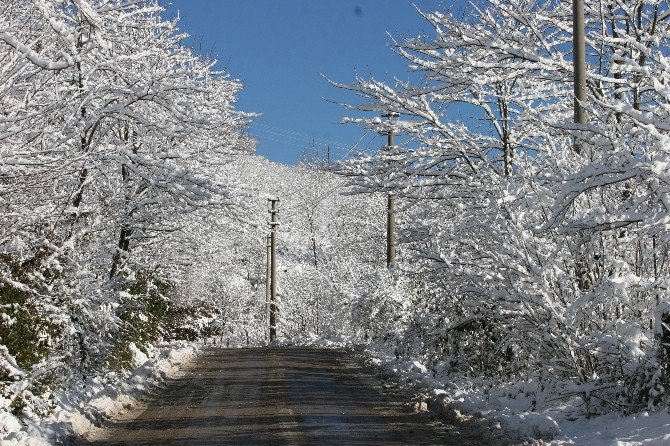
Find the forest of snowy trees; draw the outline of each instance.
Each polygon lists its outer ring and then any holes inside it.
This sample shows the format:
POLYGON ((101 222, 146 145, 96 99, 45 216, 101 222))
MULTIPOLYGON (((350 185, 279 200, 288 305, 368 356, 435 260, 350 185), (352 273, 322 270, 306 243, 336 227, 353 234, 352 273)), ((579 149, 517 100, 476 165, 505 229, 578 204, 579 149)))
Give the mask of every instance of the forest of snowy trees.
POLYGON ((176 20, 165 20, 165 9, 155 1, 94 0, 68 1, 15 0, 0 8, 2 111, 0 141, 0 410, 30 418, 45 416, 57 403, 57 389, 78 387, 100 375, 110 379, 134 366, 136 353, 173 340, 215 340, 229 344, 261 343, 267 336, 267 310, 264 294, 268 196, 282 198, 280 317, 279 330, 284 339, 307 333, 337 334, 351 330, 350 308, 366 282, 365 277, 383 271, 384 210, 377 196, 341 196, 344 180, 314 167, 278 166, 253 155, 254 143, 244 129, 252 116, 234 108, 240 84, 186 47, 176 20))
POLYGON ((360 77, 351 85, 337 85, 359 94, 361 102, 351 108, 377 113, 369 119, 350 119, 382 133, 393 130, 410 138, 407 143, 344 163, 338 168, 360 192, 391 192, 402 205, 400 276, 409 285, 408 306, 394 321, 394 332, 377 332, 398 354, 418 357, 453 374, 491 379, 495 382, 527 381, 536 395, 532 409, 541 409, 567 401, 581 405, 584 413, 593 414, 611 410, 632 411, 668 405, 670 334, 669 179, 669 75, 670 8, 664 0, 597 0, 585 2, 587 79, 587 125, 573 124, 572 1, 489 0, 474 3, 472 14, 463 21, 443 12, 423 13, 432 34, 393 42, 395 51, 421 79, 415 82, 386 83, 360 77), (379 119, 397 113, 398 120, 379 119))
POLYGON ((569 0, 477 0, 465 20, 443 12, 421 12, 431 33, 393 42, 393 48, 414 73, 413 81, 382 82, 362 77, 333 87, 351 91, 352 123, 383 134, 393 130, 400 143, 332 164, 277 165, 254 155, 254 142, 244 129, 254 115, 236 110, 236 96, 242 85, 184 45, 185 37, 155 0, 9 0, 0 5, 0 410, 27 417, 45 415, 53 405, 53 391, 111 372, 123 373, 132 365, 133 351, 167 341, 208 339, 235 345, 267 341, 265 282, 268 197, 280 197, 278 331, 280 339, 320 336, 382 346, 399 358, 417 358, 433 370, 461 380, 483 380, 492 385, 520 382, 535 411, 569 401, 586 415, 667 407, 670 382, 670 231, 670 119, 669 4, 658 0, 587 0, 587 125, 573 124, 572 11, 569 0), (396 197, 400 262, 389 271, 385 261, 386 194, 396 197))
POLYGON ((17 412, 44 414, 51 408, 50 391, 99 374, 128 367, 132 345, 143 345, 165 338, 198 336, 189 322, 208 310, 184 298, 183 276, 190 270, 191 254, 197 241, 187 228, 212 217, 214 210, 235 208, 237 199, 226 179, 215 174, 231 155, 252 151, 253 144, 242 130, 249 117, 235 109, 236 94, 242 86, 185 47, 175 21, 165 20, 156 1, 81 0, 73 1, 13 1, 0 4, 0 408, 17 412))

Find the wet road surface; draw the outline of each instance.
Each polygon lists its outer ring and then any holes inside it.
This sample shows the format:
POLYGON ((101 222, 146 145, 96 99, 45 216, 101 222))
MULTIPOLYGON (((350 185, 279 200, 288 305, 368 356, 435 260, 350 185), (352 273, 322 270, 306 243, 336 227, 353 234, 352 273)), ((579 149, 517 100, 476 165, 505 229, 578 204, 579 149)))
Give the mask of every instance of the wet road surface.
POLYGON ((324 349, 286 348, 208 349, 177 379, 170 380, 150 397, 144 406, 128 416, 118 419, 80 445, 371 445, 405 445, 426 444, 467 446, 479 443, 465 435, 461 435, 455 427, 442 425, 423 412, 415 412, 403 397, 383 393, 376 378, 356 360, 343 351, 324 349))

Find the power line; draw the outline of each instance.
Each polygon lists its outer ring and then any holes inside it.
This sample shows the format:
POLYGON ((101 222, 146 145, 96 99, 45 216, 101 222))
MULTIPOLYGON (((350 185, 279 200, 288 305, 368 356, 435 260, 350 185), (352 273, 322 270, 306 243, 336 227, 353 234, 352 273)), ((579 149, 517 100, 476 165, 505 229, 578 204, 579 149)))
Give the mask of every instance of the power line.
MULTIPOLYGON (((253 135, 259 139, 270 140, 295 147, 298 147, 303 150, 310 148, 312 140, 311 139, 305 139, 284 134, 268 130, 261 129, 257 129, 258 132, 262 132, 262 135, 257 134, 253 135)), ((346 151, 349 146, 336 146, 328 143, 328 146, 339 151, 346 151)), ((322 147, 327 145, 324 143, 320 143, 322 147)))
POLYGON ((263 140, 266 141, 272 141, 278 143, 279 143, 290 148, 296 149, 296 151, 303 151, 310 148, 292 141, 288 142, 284 140, 279 139, 268 136, 263 136, 263 140))
POLYGON ((302 139, 318 141, 324 144, 328 144, 333 145, 339 147, 347 147, 348 144, 326 138, 313 136, 293 130, 284 129, 279 127, 274 126, 253 121, 250 125, 252 127, 259 127, 262 129, 267 129, 276 132, 280 132, 284 134, 291 135, 302 139))

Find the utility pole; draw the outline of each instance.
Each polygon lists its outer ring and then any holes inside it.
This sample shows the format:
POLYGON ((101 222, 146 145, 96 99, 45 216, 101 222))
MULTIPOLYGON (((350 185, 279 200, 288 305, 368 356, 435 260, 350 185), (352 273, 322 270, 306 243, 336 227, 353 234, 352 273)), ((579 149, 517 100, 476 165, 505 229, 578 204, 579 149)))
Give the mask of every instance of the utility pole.
POLYGON ((276 315, 277 273, 276 248, 276 229, 279 224, 277 221, 277 217, 278 211, 277 206, 280 199, 269 199, 271 206, 270 213, 271 217, 270 224, 271 233, 270 240, 270 316, 269 320, 270 328, 270 342, 276 341, 276 315))
MULTIPOLYGON (((395 208, 395 198, 390 191, 387 197, 387 268, 394 268, 396 265, 396 231, 395 208)), ((393 129, 389 127, 388 135, 387 150, 390 151, 394 146, 394 136, 393 129)), ((398 115, 393 113, 389 113, 384 115, 388 120, 390 124, 394 116, 398 115)))
MULTIPOLYGON (((574 90, 574 122, 578 124, 586 124, 587 120, 586 112, 580 103, 586 103, 586 69, 585 46, 585 27, 584 0, 573 0, 573 48, 574 90)), ((574 148, 577 154, 581 154, 581 148, 578 141, 575 141, 574 148)))
POLYGON ((271 290, 271 236, 268 235, 266 238, 266 271, 265 294, 265 310, 269 311, 270 300, 271 290))

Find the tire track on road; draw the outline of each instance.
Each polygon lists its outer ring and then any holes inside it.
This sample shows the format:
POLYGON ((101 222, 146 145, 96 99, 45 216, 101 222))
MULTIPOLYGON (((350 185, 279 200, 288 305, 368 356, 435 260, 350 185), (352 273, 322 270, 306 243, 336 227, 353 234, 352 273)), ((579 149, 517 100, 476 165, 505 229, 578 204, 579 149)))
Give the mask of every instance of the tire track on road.
POLYGON ((454 429, 443 425, 424 413, 414 413, 401 396, 382 393, 373 376, 343 351, 313 348, 286 347, 282 348, 208 349, 178 378, 167 382, 133 419, 118 419, 81 445, 111 446, 128 445, 322 445, 441 445, 464 446, 472 444, 472 435, 464 436, 454 429))

